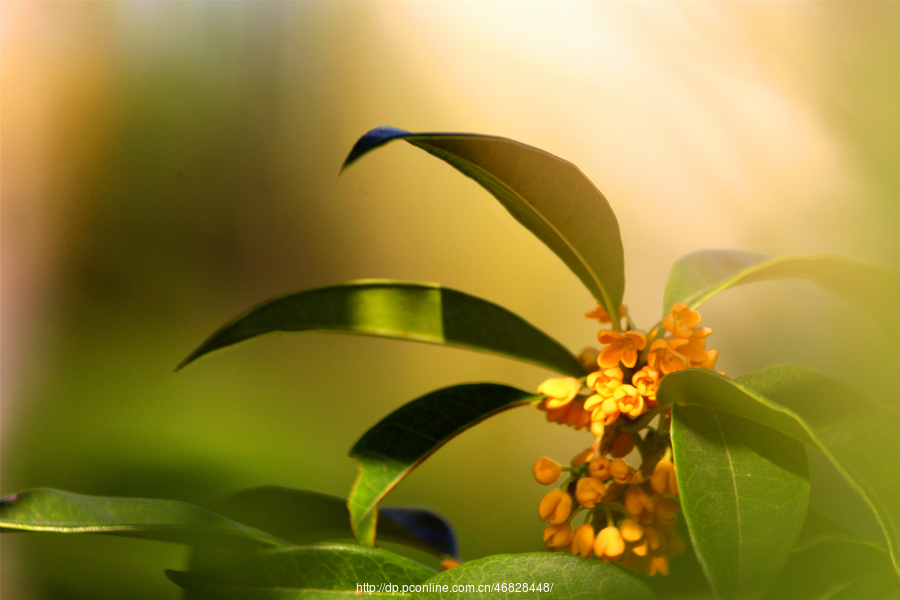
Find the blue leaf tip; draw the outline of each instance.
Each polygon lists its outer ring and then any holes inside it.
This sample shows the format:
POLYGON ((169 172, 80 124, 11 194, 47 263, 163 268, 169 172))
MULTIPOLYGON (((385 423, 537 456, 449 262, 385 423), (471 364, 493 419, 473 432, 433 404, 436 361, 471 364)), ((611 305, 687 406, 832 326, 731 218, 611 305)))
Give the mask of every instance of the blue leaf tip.
POLYGON ((378 513, 412 532, 429 545, 443 553, 458 560, 458 549, 456 535, 451 524, 443 517, 429 510, 402 508, 381 508, 378 513))
POLYGON ((397 138, 410 135, 410 132, 398 128, 387 126, 383 126, 374 128, 362 136, 356 143, 345 160, 341 168, 342 172, 367 152, 397 138))

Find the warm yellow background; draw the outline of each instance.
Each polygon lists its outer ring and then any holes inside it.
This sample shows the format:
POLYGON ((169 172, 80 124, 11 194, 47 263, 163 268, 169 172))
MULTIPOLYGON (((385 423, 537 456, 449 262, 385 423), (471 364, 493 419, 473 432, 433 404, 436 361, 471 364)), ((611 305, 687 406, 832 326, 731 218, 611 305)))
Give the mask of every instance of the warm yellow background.
MULTIPOLYGON (((2 5, 2 494, 44 485, 90 494, 171 497, 199 503, 233 487, 273 483, 346 495, 355 475, 346 451, 367 428, 400 404, 438 387, 469 381, 497 381, 532 390, 548 373, 509 360, 403 342, 320 334, 269 336, 211 356, 175 375, 172 367, 219 325, 260 300, 299 289, 368 277, 438 282, 505 305, 576 350, 595 341, 596 328, 580 314, 594 305, 575 277, 480 188, 439 161, 401 142, 381 149, 337 179, 338 167, 357 138, 373 126, 392 125, 415 131, 467 131, 508 136, 574 161, 606 195, 620 219, 626 255, 627 304, 644 327, 658 319, 665 277, 673 260, 697 248, 728 247, 767 253, 838 253, 899 266, 900 3, 878 3, 54 3, 6 1, 2 5)), ((534 508, 544 490, 531 479, 530 466, 542 454, 563 461, 591 442, 588 436, 545 424, 536 411, 521 409, 497 417, 449 444, 392 493, 388 501, 435 507, 456 522, 464 558, 539 549, 541 528, 534 508)), ((776 362, 803 362, 853 381, 865 381, 862 369, 843 370, 845 345, 871 324, 806 284, 767 284, 718 296, 702 311, 725 370, 736 375, 776 362)), ((157 543, 94 537, 3 535, 3 600, 50 598, 172 598, 176 592, 160 569, 181 567, 182 549, 157 543)))

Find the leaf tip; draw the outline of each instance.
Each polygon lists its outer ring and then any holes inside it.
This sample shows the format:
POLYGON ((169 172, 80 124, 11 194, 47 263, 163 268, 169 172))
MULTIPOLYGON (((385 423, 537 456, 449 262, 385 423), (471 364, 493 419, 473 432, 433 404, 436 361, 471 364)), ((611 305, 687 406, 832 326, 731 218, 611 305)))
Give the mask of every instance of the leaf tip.
POLYGON ((411 134, 408 131, 389 126, 381 126, 373 129, 366 133, 358 140, 343 163, 339 172, 339 175, 366 153, 394 139, 411 134))

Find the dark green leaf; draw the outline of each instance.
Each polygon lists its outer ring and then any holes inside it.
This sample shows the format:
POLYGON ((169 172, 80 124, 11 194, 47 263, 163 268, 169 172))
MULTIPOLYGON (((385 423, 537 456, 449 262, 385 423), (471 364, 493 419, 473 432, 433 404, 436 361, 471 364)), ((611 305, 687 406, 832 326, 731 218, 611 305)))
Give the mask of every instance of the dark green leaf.
POLYGON ((900 573, 900 490, 894 458, 900 445, 900 430, 892 414, 867 399, 864 395, 817 372, 794 365, 778 365, 732 380, 703 369, 693 369, 667 374, 661 381, 658 393, 659 402, 665 405, 674 403, 708 407, 732 413, 762 424, 819 449, 872 509, 885 536, 895 569, 900 573))
POLYGON ((604 196, 576 166, 544 151, 506 138, 458 133, 413 133, 390 127, 380 127, 368 132, 357 142, 344 164, 344 169, 369 151, 396 139, 402 139, 446 162, 465 175, 473 179, 496 198, 513 217, 528 229, 564 261, 611 316, 618 314, 624 291, 624 268, 622 242, 616 217, 604 196))
POLYGON ((862 308, 884 323, 892 337, 900 336, 900 275, 884 267, 837 256, 801 256, 770 259, 762 255, 744 252, 724 250, 701 250, 682 257, 672 266, 665 290, 663 313, 668 312, 675 302, 684 302, 695 308, 717 293, 737 285, 781 278, 801 278, 813 281, 841 298, 862 308))
POLYGON ((364 280, 305 291, 274 299, 253 309, 224 326, 189 355, 177 368, 183 367, 204 354, 260 335, 277 331, 333 331, 393 338, 453 346, 495 353, 532 363, 560 373, 580 377, 585 375, 585 370, 576 357, 555 340, 503 307, 464 293, 434 285, 405 283, 393 281, 364 280))
POLYGON ((585 559, 568 554, 547 552, 515 555, 496 555, 465 563, 438 575, 423 584, 423 593, 417 594, 417 598, 440 600, 479 598, 522 600, 535 600, 551 598, 564 598, 568 600, 652 600, 655 596, 643 582, 619 568, 595 559, 585 559), (451 591, 455 585, 468 586, 462 591, 451 591), (479 586, 490 586, 491 592, 479 591, 479 586))
POLYGON ((361 544, 374 545, 377 514, 376 507, 383 497, 416 466, 453 437, 491 416, 512 407, 539 401, 542 397, 503 385, 486 383, 455 386, 432 392, 407 404, 390 414, 363 435, 351 450, 350 455, 358 465, 359 474, 348 499, 352 525, 361 544))
POLYGON ((900 597, 900 581, 894 571, 888 553, 883 547, 848 533, 826 519, 810 511, 800 537, 787 564, 770 593, 766 595, 766 600, 822 600, 835 598, 865 600, 883 599, 900 597))
MULTIPOLYGON (((294 544, 300 545, 332 541, 350 541, 355 537, 350 524, 350 516, 345 499, 310 491, 274 486, 266 486, 236 492, 214 507, 219 514, 270 533, 294 544)), ((392 508, 379 511, 380 518, 378 539, 415 547, 440 557, 457 555, 456 540, 452 528, 444 519, 433 513, 419 509, 392 508)))
MULTIPOLYGON (((350 546, 323 546, 319 547, 292 547, 230 556, 212 566, 189 571, 166 571, 169 578, 198 598, 221 600, 277 600, 323 598, 342 598, 363 594, 364 585, 390 584, 398 586, 397 596, 401 586, 418 584, 433 576, 436 572, 411 560, 383 550, 350 546)), ((382 591, 379 596, 391 595, 382 591)))
POLYGON ((168 500, 87 496, 52 489, 38 488, 0 499, 0 526, 3 530, 46 531, 69 533, 99 533, 171 542, 193 546, 226 550, 242 550, 278 547, 289 543, 267 533, 235 522, 196 506, 178 501, 168 500))
POLYGON ((757 598, 769 588, 788 559, 805 519, 809 494, 807 457, 802 443, 764 426, 731 414, 703 408, 673 406, 672 443, 676 461, 681 504, 697 556, 716 595, 722 599, 757 598))

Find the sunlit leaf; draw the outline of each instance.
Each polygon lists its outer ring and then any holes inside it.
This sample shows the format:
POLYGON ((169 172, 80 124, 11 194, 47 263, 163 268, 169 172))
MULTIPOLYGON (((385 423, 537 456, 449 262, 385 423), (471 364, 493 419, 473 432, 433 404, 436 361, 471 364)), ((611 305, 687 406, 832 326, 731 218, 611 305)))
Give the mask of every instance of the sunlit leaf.
POLYGON ((657 398, 664 405, 675 403, 707 407, 731 413, 765 425, 820 450, 872 509, 882 529, 896 570, 900 573, 900 494, 895 461, 884 457, 893 457, 900 446, 900 431, 894 415, 868 400, 864 395, 815 371, 795 365, 780 365, 758 371, 733 380, 702 369, 692 369, 668 374, 661 380, 657 398))
POLYGON ((360 542, 365 545, 374 545, 377 514, 376 506, 387 493, 421 462, 453 437, 491 416, 512 407, 539 401, 543 397, 502 385, 485 383, 461 385, 434 391, 407 404, 390 414, 364 434, 349 452, 360 471, 348 500, 353 527, 360 542))
POLYGON ((518 316, 500 306, 467 294, 435 285, 406 283, 382 280, 363 280, 339 285, 308 290, 268 301, 222 327, 184 360, 178 369, 209 352, 264 334, 279 331, 333 331, 401 339, 460 347, 495 353, 541 366, 565 374, 580 377, 585 375, 584 367, 565 347, 518 316))
POLYGON ((199 507, 179 501, 167 500, 89 496, 45 488, 38 488, 3 498, 0 502, 0 526, 3 530, 42 531, 69 533, 98 533, 164 541, 200 547, 225 550, 243 550, 284 546, 288 542, 264 532, 233 521, 199 507))
POLYGON ((900 579, 894 571, 889 555, 884 547, 851 534, 824 518, 811 511, 807 518, 798 541, 787 564, 769 593, 765 596, 765 600, 821 600, 834 598, 864 600, 900 598, 900 579))
MULTIPOLYGON (((216 513, 270 533, 295 545, 301 545, 333 541, 350 541, 356 538, 350 525, 350 516, 345 499, 311 491, 274 486, 265 486, 236 492, 215 506, 216 513)), ((432 553, 438 557, 457 556, 457 542, 452 528, 446 520, 432 512, 421 509, 392 508, 379 510, 378 541, 389 541, 411 546, 432 553)))
MULTIPOLYGON (((165 571, 169 578, 197 598, 220 600, 276 600, 324 598, 345 598, 365 596, 363 585, 391 584, 399 587, 420 583, 435 575, 434 571, 411 560, 383 550, 353 546, 323 546, 319 547, 292 547, 230 556, 212 566, 188 571, 165 571)), ((378 596, 391 595, 382 591, 378 596)))
POLYGON ((673 409, 672 444, 675 457, 682 509, 689 527, 695 551, 713 590, 719 599, 757 598, 769 588, 788 559, 805 519, 809 494, 807 457, 802 443, 769 428, 728 413, 697 407, 682 407, 675 405, 673 409))
POLYGON ((672 266, 665 290, 663 312, 667 312, 675 302, 684 302, 695 308, 717 293, 734 286, 773 279, 798 278, 811 280, 843 299, 865 310, 884 324, 892 337, 900 336, 900 274, 881 266, 838 256, 796 256, 771 259, 759 254, 726 250, 701 250, 682 257, 672 266))
POLYGON ((604 196, 578 168, 569 162, 541 150, 506 138, 458 133, 412 133, 391 127, 379 127, 365 134, 356 144, 345 161, 344 169, 368 152, 393 140, 402 139, 441 159, 474 180, 495 197, 514 217, 560 257, 610 315, 618 314, 624 291, 624 268, 622 242, 616 217, 604 196))
POLYGON ((589 560, 568 554, 547 552, 513 555, 496 555, 465 563, 442 573, 423 583, 424 592, 414 597, 431 600, 447 600, 475 598, 489 598, 493 600, 537 600, 551 598, 564 598, 568 600, 651 600, 656 597, 643 582, 617 567, 598 560, 589 560), (479 586, 489 586, 490 592, 479 590, 479 586), (453 591, 454 586, 466 586, 460 591, 453 591))

